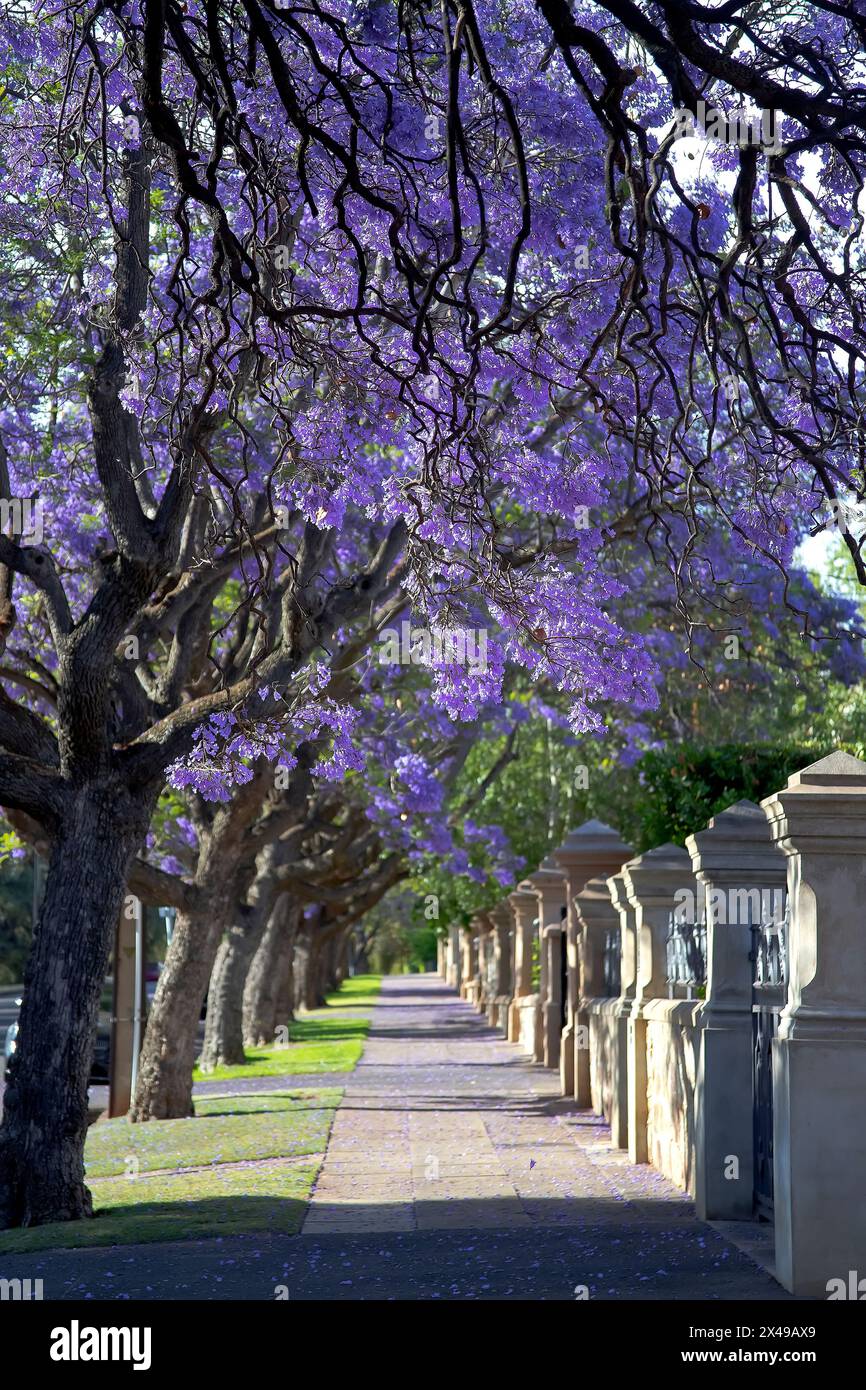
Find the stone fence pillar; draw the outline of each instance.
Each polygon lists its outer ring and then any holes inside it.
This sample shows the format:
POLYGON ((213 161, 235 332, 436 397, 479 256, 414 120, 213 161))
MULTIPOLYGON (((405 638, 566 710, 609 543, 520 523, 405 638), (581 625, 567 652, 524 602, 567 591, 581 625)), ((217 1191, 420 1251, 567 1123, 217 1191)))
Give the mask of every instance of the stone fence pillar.
POLYGON ((477 972, 478 987, 475 1001, 478 1012, 486 1013, 488 1000, 490 993, 490 979, 492 963, 492 925, 486 913, 478 913, 473 919, 473 924, 476 928, 478 945, 477 972))
POLYGON ((550 856, 565 875, 567 912, 564 944, 567 954, 567 988, 565 1025, 561 1036, 560 1071, 563 1095, 574 1095, 583 1106, 590 1105, 588 1034, 588 1017, 580 1011, 580 1000, 589 996, 581 977, 580 937, 574 900, 591 878, 607 875, 618 868, 633 853, 610 826, 593 819, 570 832, 562 846, 550 856))
POLYGON ((838 751, 790 777, 786 788, 762 802, 774 838, 788 858, 788 889, 791 906, 788 997, 773 1047, 775 1276, 794 1294, 825 1298, 831 1293, 860 1297, 866 1272, 866 927, 866 763, 838 751))
POLYGON ((462 958, 461 979, 460 993, 461 997, 470 1002, 475 1002, 475 994, 477 974, 477 932, 471 923, 461 929, 462 958))
POLYGON ((579 954, 581 990, 575 1015, 574 1051, 574 1095, 582 1107, 589 1107, 599 1100, 600 1110, 610 1122, 612 1106, 609 1091, 615 1088, 619 1065, 626 1077, 626 1046, 621 1053, 617 1045, 616 1026, 611 1019, 614 1009, 610 1001, 604 1006, 608 1011, 608 1023, 597 1011, 609 993, 605 983, 605 947, 608 934, 615 932, 618 940, 620 933, 619 916, 611 898, 606 879, 600 876, 589 881, 573 900, 579 954), (593 1068, 596 1075, 595 1098, 593 1094, 593 1068), (606 1103, 601 1096, 601 1091, 609 1093, 606 1103))
POLYGON ((620 994, 613 1012, 615 1019, 611 1092, 611 1111, 610 1120, 612 1144, 619 1148, 628 1149, 629 1077, 629 1021, 634 1004, 637 978, 637 957, 636 912, 634 904, 629 900, 624 875, 621 871, 607 880, 607 888, 620 925, 620 994))
POLYGON ((459 990, 461 985, 462 971, 462 952, 460 938, 460 928, 452 925, 448 930, 448 936, 446 944, 446 983, 452 988, 459 990))
POLYGON ((546 1067, 554 1069, 559 1068, 563 1025, 563 971, 566 929, 565 920, 562 916, 559 923, 552 923, 544 927, 542 933, 542 948, 546 961, 546 992, 542 1012, 543 1040, 543 1062, 546 1067))
POLYGON ((707 951, 707 978, 696 1090, 695 1139, 695 1202, 701 1219, 751 1219, 753 1210, 754 1164, 753 1141, 753 958, 752 926, 783 912, 786 870, 784 857, 772 842, 765 815, 757 804, 744 799, 712 818, 707 828, 689 837, 687 844, 706 911, 707 951))
POLYGON ((492 928, 492 961, 491 996, 488 1002, 488 1018, 492 1025, 507 1031, 508 1012, 511 996, 511 937, 512 923, 510 907, 506 901, 493 908, 488 915, 492 928))
POLYGON ((628 1147, 631 1162, 638 1163, 648 1162, 647 1049, 647 1019, 644 1011, 649 1001, 667 997, 666 945, 671 911, 678 905, 683 890, 690 891, 695 901, 697 887, 688 853, 673 844, 664 844, 624 864, 622 873, 628 898, 634 908, 637 949, 637 971, 634 1004, 628 1020, 628 1147))
POLYGON ((534 1056, 536 1048, 538 997, 533 989, 532 974, 532 947, 537 929, 536 920, 538 909, 537 894, 526 885, 521 885, 508 899, 513 915, 514 946, 513 959, 513 995, 509 1013, 509 1041, 518 1042, 534 1056))
POLYGON ((559 1043, 562 1029, 561 988, 562 917, 566 899, 565 876, 549 856, 525 882, 533 888, 537 894, 541 968, 539 989, 541 1021, 540 1056, 537 1049, 535 1060, 549 1067, 559 1067, 559 1043), (548 934, 548 928, 556 929, 548 934))
POLYGON ((446 944, 445 939, 441 937, 437 937, 437 952, 436 973, 444 980, 446 977, 447 964, 446 963, 446 944))

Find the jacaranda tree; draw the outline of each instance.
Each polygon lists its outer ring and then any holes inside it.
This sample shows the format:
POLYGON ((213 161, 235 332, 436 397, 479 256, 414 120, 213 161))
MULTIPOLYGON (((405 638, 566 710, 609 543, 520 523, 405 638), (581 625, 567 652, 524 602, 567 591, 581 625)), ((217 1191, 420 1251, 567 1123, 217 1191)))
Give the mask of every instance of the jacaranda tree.
POLYGON ((647 642, 614 615, 628 578, 612 561, 618 541, 639 538, 673 576, 687 639, 694 623, 691 586, 711 587, 718 554, 732 545, 783 574, 819 500, 854 487, 861 443, 859 313, 862 102, 857 53, 863 22, 832 5, 642 4, 487 3, 262 3, 258 0, 151 0, 29 6, 2 2, 0 273, 9 344, 0 379, 0 475, 9 533, 0 538, 0 624, 6 645, 0 718, 0 803, 38 826, 51 843, 47 887, 28 969, 17 1059, 0 1130, 0 1223, 29 1224, 90 1213, 82 1166, 87 1078, 99 993, 124 888, 166 780, 239 805, 269 762, 293 767, 297 748, 327 726, 338 764, 354 764, 353 715, 320 685, 324 652, 376 631, 389 604, 407 603, 425 625, 490 631, 484 672, 444 658, 432 672, 434 697, 457 719, 498 699, 507 664, 569 696, 572 729, 601 728, 604 701, 648 707, 657 699, 647 642), (781 114, 771 153, 721 140, 695 174, 679 169, 682 111, 747 97, 781 114))

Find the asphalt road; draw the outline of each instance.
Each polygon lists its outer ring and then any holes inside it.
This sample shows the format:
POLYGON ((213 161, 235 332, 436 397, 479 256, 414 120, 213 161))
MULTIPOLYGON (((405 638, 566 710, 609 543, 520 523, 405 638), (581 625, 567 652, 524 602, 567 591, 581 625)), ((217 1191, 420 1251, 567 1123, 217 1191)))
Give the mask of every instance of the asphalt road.
POLYGON ((577 1286, 586 1287, 590 1300, 711 1300, 788 1301, 790 1296, 750 1260, 707 1227, 697 1240, 693 1221, 634 1223, 618 1231, 612 1242, 610 1227, 604 1222, 553 1226, 541 1223, 518 1229, 490 1228, 293 1237, 274 1234, 1 1256, 0 1276, 43 1280, 45 1300, 289 1300, 293 1301, 518 1299, 575 1301, 577 1286))

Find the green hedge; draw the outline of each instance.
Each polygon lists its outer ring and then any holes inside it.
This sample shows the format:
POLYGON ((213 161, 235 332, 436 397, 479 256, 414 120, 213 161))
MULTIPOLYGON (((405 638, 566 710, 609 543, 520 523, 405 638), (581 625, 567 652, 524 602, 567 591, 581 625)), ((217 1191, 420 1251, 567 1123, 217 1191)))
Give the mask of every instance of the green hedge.
MULTIPOLYGON (((646 753, 633 768, 633 782, 625 797, 618 798, 617 817, 622 835, 639 853, 667 841, 683 846, 688 835, 704 828, 712 816, 742 798, 757 802, 783 787, 791 774, 828 754, 832 749, 805 745, 728 744, 711 747, 684 744, 675 748, 646 753)), ((861 757, 864 750, 852 746, 846 750, 861 757)))

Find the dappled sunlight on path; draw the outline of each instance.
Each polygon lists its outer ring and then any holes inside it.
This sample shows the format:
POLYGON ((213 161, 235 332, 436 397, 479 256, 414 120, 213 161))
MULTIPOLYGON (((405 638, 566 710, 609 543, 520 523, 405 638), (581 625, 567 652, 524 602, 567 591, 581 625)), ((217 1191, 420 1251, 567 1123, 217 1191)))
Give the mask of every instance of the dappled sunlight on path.
POLYGON ((460 1299, 727 1299, 765 1301, 789 1298, 779 1285, 719 1230, 697 1220, 688 1198, 648 1165, 636 1166, 610 1145, 609 1130, 596 1116, 559 1097, 559 1075, 529 1062, 435 976, 386 978, 362 1060, 346 1081, 345 1098, 335 1118, 323 1167, 300 1236, 255 1228, 253 1198, 234 1200, 234 1217, 250 1210, 250 1233, 104 1249, 48 1251, 15 1259, 19 1277, 44 1277, 51 1298, 170 1298, 455 1300, 460 1299))
POLYGON ((598 1117, 561 1098, 558 1073, 534 1065, 433 975, 386 978, 361 1064, 345 1087, 302 1237, 445 1231, 531 1231, 550 1227, 590 1233, 608 1258, 620 1248, 632 1265, 642 1244, 655 1263, 627 1270, 629 1281, 676 1279, 676 1263, 704 1264, 703 1276, 718 1267, 720 1285, 732 1273, 745 1287, 716 1297, 775 1297, 782 1293, 770 1278, 695 1216, 689 1198, 649 1165, 630 1165, 626 1154, 611 1147, 609 1130, 598 1117), (660 1251, 671 1266, 669 1277, 657 1264, 660 1251))

